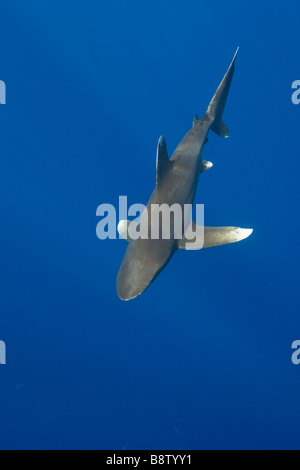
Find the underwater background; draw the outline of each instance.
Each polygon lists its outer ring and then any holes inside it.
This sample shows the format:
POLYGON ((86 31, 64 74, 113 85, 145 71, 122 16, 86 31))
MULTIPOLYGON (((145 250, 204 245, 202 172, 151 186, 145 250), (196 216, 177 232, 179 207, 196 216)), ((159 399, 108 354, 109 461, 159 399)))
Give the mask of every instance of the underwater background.
POLYGON ((20 1, 2 2, 0 20, 1 57, 0 77, 6 84, 7 104, 1 107, 0 151, 1 283, 0 308, 0 339, 7 344, 7 365, 0 365, 0 449, 300 449, 300 367, 291 363, 293 341, 300 339, 299 282, 299 136, 300 106, 292 104, 292 82, 300 79, 299 42, 300 2, 217 1, 213 0, 161 1, 20 1), (155 185, 156 146, 160 135, 165 135, 170 155, 190 127, 195 113, 202 117, 238 46, 240 51, 224 117, 232 136, 225 141, 211 132, 203 157, 215 163, 213 168, 201 176, 196 201, 205 204, 206 225, 232 225, 255 228, 252 236, 241 243, 197 252, 178 252, 163 272, 142 296, 126 304, 117 298, 116 278, 127 245, 124 240, 99 240, 96 236, 96 208, 103 203, 118 205, 119 195, 128 195, 128 203, 146 203, 155 185))

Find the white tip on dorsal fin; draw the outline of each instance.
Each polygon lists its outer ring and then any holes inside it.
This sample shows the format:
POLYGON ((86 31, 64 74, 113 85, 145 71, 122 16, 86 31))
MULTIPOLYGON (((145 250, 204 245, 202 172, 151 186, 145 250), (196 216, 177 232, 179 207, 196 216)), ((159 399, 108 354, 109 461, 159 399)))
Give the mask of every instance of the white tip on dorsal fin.
POLYGON ((173 165, 168 156, 167 148, 165 138, 161 136, 158 143, 157 152, 156 174, 156 183, 158 186, 166 173, 172 166, 173 165))
MULTIPOLYGON (((202 236, 199 237, 199 241, 196 239, 192 240, 184 237, 178 244, 179 249, 189 249, 196 250, 204 248, 214 247, 237 242, 247 238, 253 233, 253 229, 244 229, 236 227, 204 227, 204 244, 203 241, 203 230, 202 232, 202 236)), ((198 226, 192 221, 192 229, 195 234, 198 226)), ((201 234, 201 229, 197 232, 201 234)), ((189 230, 190 226, 186 229, 189 230)))

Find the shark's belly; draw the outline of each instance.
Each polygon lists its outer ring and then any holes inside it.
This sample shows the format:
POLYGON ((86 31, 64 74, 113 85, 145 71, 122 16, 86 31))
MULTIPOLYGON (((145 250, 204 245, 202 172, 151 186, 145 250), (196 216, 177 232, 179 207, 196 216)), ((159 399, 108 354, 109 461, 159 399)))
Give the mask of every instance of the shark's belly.
MULTIPOLYGON (((149 233, 150 235, 150 228, 153 229, 153 224, 157 224, 157 212, 164 213, 160 218, 160 223, 169 224, 170 226, 170 239, 178 238, 174 232, 174 217, 176 217, 176 224, 177 231, 179 222, 181 222, 181 229, 184 233, 185 218, 184 217, 188 209, 187 205, 193 205, 198 183, 198 178, 196 174, 192 179, 189 172, 179 171, 167 177, 162 188, 155 188, 155 189, 147 205, 147 212, 145 217, 148 217, 149 233), (172 214, 171 218, 169 218, 169 214, 172 214)), ((160 226, 160 235, 162 232, 160 226)))
POLYGON ((184 204, 193 204, 197 183, 197 179, 194 174, 192 179, 190 171, 180 171, 180 169, 166 176, 161 187, 155 188, 147 205, 147 210, 143 214, 140 221, 140 228, 142 233, 147 236, 147 239, 140 238, 130 242, 126 252, 118 275, 117 284, 117 290, 121 299, 126 300, 130 300, 141 294, 152 282, 170 260, 178 247, 178 239, 184 235, 184 204), (179 211, 173 212, 171 207, 176 204, 179 211), (154 238, 156 234, 159 238, 154 238), (163 210, 162 205, 165 205, 163 210))

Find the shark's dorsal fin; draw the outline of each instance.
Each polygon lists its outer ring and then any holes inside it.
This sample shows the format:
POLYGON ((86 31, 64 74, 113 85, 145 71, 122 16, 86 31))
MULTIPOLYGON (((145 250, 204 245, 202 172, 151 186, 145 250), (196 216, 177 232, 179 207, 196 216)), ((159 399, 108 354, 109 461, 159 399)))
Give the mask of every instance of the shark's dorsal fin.
MULTIPOLYGON (((180 249, 187 249, 198 250, 204 248, 214 247, 237 242, 242 240, 248 237, 252 234, 253 230, 251 229, 244 229, 236 227, 204 227, 204 233, 202 226, 202 231, 198 229, 199 237, 199 241, 197 237, 192 240, 185 237, 179 242, 178 247, 180 249)), ((191 222, 191 226, 187 227, 187 230, 193 229, 193 233, 197 233, 197 227, 195 223, 191 222)))
POLYGON ((193 126, 197 125, 200 121, 200 120, 197 114, 194 116, 193 125, 193 126))
POLYGON ((164 177, 167 171, 172 168, 173 162, 169 159, 168 155, 166 143, 165 138, 161 136, 158 143, 157 152, 156 176, 156 184, 159 185, 161 181, 164 177))

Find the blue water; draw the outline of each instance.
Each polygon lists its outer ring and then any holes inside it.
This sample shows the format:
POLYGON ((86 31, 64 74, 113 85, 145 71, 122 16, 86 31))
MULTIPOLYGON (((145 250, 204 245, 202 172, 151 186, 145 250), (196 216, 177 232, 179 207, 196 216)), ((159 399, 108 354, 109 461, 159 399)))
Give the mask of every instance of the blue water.
POLYGON ((299 134, 300 106, 293 105, 291 83, 300 78, 299 51, 299 2, 275 3, 256 1, 114 1, 13 1, 2 3, 0 19, 1 58, 0 77, 7 85, 7 104, 1 107, 0 156, 1 265, 0 338, 7 346, 7 366, 0 366, 0 448, 111 449, 283 449, 300 447, 300 368, 291 363, 291 342, 300 339, 299 282, 299 134), (205 204, 206 225, 235 225, 255 228, 252 236, 242 243, 198 252, 179 252, 151 287, 139 298, 126 304, 117 298, 115 281, 127 242, 120 240, 100 241, 96 236, 96 207, 103 203, 117 204, 119 195, 127 195, 129 203, 146 203, 155 184, 155 157, 158 137, 165 134, 170 154, 191 125, 194 114, 202 115, 239 45, 240 53, 224 117, 232 136, 226 141, 211 133, 204 157, 214 163, 214 168, 201 176, 196 201, 205 204))

